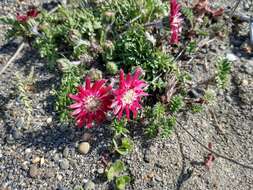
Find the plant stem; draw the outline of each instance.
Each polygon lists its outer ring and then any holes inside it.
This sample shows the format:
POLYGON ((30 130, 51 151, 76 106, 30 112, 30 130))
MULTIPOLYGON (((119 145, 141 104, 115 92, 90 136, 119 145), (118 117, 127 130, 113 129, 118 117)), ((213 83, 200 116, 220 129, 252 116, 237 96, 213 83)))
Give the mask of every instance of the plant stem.
POLYGON ((0 77, 8 67, 9 66, 13 63, 13 62, 23 49, 25 45, 25 44, 23 41, 19 46, 17 50, 14 55, 13 55, 2 69, 0 72, 0 77))
POLYGON ((235 160, 221 154, 217 152, 210 149, 201 142, 192 134, 180 123, 177 121, 176 121, 179 126, 190 136, 191 136, 191 138, 195 140, 198 144, 211 153, 217 156, 218 157, 222 158, 231 162, 245 168, 253 170, 253 166, 247 165, 239 162, 235 160))

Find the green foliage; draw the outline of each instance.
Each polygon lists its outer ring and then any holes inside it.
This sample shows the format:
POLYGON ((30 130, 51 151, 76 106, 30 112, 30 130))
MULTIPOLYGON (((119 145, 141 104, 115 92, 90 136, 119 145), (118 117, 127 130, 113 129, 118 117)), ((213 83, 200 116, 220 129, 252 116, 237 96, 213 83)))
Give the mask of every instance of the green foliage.
POLYGON ((16 80, 17 93, 21 103, 23 104, 25 113, 26 120, 26 124, 29 125, 32 117, 33 109, 32 105, 32 101, 29 97, 29 96, 28 92, 30 87, 33 85, 34 79, 34 70, 33 66, 32 69, 29 75, 25 78, 22 76, 21 76, 19 72, 15 72, 16 80))
POLYGON ((119 31, 133 23, 146 23, 155 20, 164 16, 166 15, 168 3, 164 3, 160 0, 123 0, 125 1, 119 0, 108 0, 101 4, 101 12, 103 13, 110 12, 114 13, 110 20, 109 18, 108 20, 108 16, 104 16, 105 21, 108 21, 114 23, 114 30, 119 31))
POLYGON ((113 140, 113 144, 114 144, 115 151, 121 155, 126 155, 130 153, 133 149, 134 145, 133 141, 129 138, 125 137, 126 138, 121 139, 121 143, 119 146, 114 138, 113 140))
POLYGON ((4 17, 0 17, 0 24, 2 24, 11 26, 12 27, 8 29, 6 34, 5 35, 7 39, 9 39, 21 36, 22 37, 26 38, 30 38, 36 35, 35 34, 33 31, 33 30, 36 26, 36 23, 34 19, 31 19, 27 22, 20 22, 15 19, 17 18, 4 17))
POLYGON ((170 135, 173 128, 176 124, 176 118, 173 116, 169 117, 168 116, 166 123, 166 125, 162 126, 161 136, 162 138, 166 138, 170 135))
POLYGON ((92 11, 88 9, 80 9, 76 8, 74 11, 70 8, 60 7, 55 13, 49 14, 43 12, 39 18, 39 23, 38 28, 41 35, 36 38, 36 42, 35 47, 38 48, 40 53, 42 57, 46 57, 50 62, 54 62, 55 60, 63 55, 69 58, 73 59, 78 58, 83 54, 87 53, 89 49, 89 43, 82 39, 89 39, 95 38, 98 32, 102 27, 99 19, 94 16, 92 11))
POLYGON ((227 87, 229 80, 229 75, 231 71, 231 63, 228 59, 222 58, 220 59, 219 59, 216 65, 217 69, 216 74, 216 81, 219 88, 224 89, 227 87))
POLYGON ((111 126, 112 126, 113 129, 115 133, 114 132, 114 137, 126 136, 124 137, 126 137, 129 132, 129 131, 126 127, 126 120, 123 120, 123 119, 119 121, 116 119, 115 119, 111 126))
POLYGON ((192 8, 186 7, 187 6, 182 6, 181 9, 181 13, 188 19, 192 26, 194 22, 194 17, 195 19, 194 14, 192 8))
POLYGON ((129 176, 125 175, 123 176, 117 177, 116 180, 116 188, 119 190, 124 190, 126 186, 126 185, 130 183, 131 179, 129 176))
POLYGON ((82 74, 81 74, 80 70, 76 68, 72 68, 69 72, 64 73, 61 80, 61 84, 59 89, 57 90, 56 95, 56 99, 55 108, 59 115, 60 121, 62 122, 66 122, 70 121, 70 111, 68 108, 68 107, 71 103, 71 101, 69 97, 68 96, 71 92, 72 94, 76 93, 76 88, 80 83, 82 74))
POLYGON ((113 177, 116 177, 120 175, 120 173, 124 172, 126 168, 125 167, 124 163, 122 161, 118 160, 116 162, 111 165, 107 171, 107 178, 110 182, 111 181, 115 178, 113 177))
POLYGON ((115 62, 116 62, 127 71, 130 71, 132 67, 140 66, 145 72, 145 80, 149 81, 151 85, 152 90, 164 88, 166 84, 164 78, 163 80, 165 74, 175 69, 175 65, 174 65, 171 57, 162 52, 155 49, 150 41, 146 39, 144 28, 140 27, 141 26, 137 26, 130 29, 125 33, 123 35, 116 43, 115 47, 114 58, 115 62))
POLYGON ((108 167, 107 172, 106 171, 108 181, 114 181, 117 189, 120 190, 124 190, 127 184, 130 183, 131 179, 130 177, 126 175, 121 175, 125 172, 126 168, 125 165, 122 161, 118 160, 112 164, 108 167))
POLYGON ((211 103, 215 102, 216 98, 216 95, 214 91, 210 89, 206 89, 208 90, 205 90, 205 93, 203 98, 206 103, 209 104, 213 104, 211 103))
POLYGON ((199 104, 193 104, 191 107, 191 111, 194 113, 198 113, 202 112, 204 108, 203 105, 199 104))
POLYGON ((153 138, 157 136, 160 132, 160 134, 163 138, 168 137, 172 129, 172 128, 175 124, 175 119, 172 115, 172 117, 167 116, 166 114, 166 110, 164 106, 164 105, 159 102, 155 104, 156 105, 152 108, 150 107, 146 107, 144 113, 147 120, 148 125, 145 129, 145 133, 151 138, 153 138))
POLYGON ((197 49, 197 41, 196 40, 189 42, 189 43, 186 48, 186 52, 190 54, 195 53, 197 49))
POLYGON ((175 95, 177 96, 173 96, 170 103, 170 110, 172 113, 176 113, 177 112, 182 108, 184 103, 183 101, 183 97, 180 95, 175 95))

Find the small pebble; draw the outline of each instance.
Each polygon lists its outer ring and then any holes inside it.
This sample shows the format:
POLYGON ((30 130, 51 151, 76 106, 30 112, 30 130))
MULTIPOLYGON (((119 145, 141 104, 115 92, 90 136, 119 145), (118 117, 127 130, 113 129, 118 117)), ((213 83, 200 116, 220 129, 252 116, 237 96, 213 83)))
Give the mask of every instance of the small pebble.
POLYGON ((233 101, 231 97, 229 96, 225 96, 225 100, 230 103, 233 101))
POLYGON ((29 154, 33 151, 29 148, 27 148, 26 150, 25 148, 25 153, 28 154, 29 154))
POLYGON ((29 173, 30 177, 35 178, 39 175, 39 169, 34 165, 32 165, 29 170, 29 173))
POLYGON ((56 190, 68 190, 68 189, 64 187, 64 186, 60 184, 60 186, 59 184, 56 190))
POLYGON ((15 129, 14 129, 12 133, 13 138, 16 140, 20 139, 22 135, 22 134, 19 130, 15 129))
POLYGON ((102 168, 100 168, 97 170, 98 174, 103 174, 104 173, 104 169, 102 168))
POLYGON ((59 162, 60 158, 60 156, 57 152, 53 157, 53 159, 55 162, 59 162))
POLYGON ((156 181, 161 182, 162 180, 162 178, 160 176, 156 175, 155 178, 156 181))
POLYGON ((80 142, 78 149, 81 154, 87 154, 89 152, 90 148, 90 144, 87 142, 82 142, 81 144, 80 142))
POLYGON ((233 61, 232 62, 237 60, 238 58, 235 54, 231 53, 228 53, 227 52, 226 57, 229 61, 233 61))
POLYGON ((40 160, 40 166, 43 166, 45 164, 45 160, 43 156, 40 160))
POLYGON ((69 161, 67 159, 63 159, 59 164, 61 169, 65 170, 69 169, 69 161))
POLYGON ((35 157, 32 161, 33 164, 39 163, 41 159, 39 158, 41 157, 35 157))
POLYGON ((71 150, 67 147, 65 147, 63 151, 63 156, 66 158, 68 158, 70 151, 71 150))
POLYGON ((47 169, 46 171, 45 169, 44 176, 44 177, 49 178, 51 178, 55 176, 55 174, 53 170, 51 169, 47 169))
POLYGON ((243 81, 242 79, 241 85, 244 86, 248 86, 248 81, 244 79, 243 81))
POLYGON ((61 176, 63 175, 57 175, 57 179, 60 181, 61 181, 63 177, 61 176))
POLYGON ((95 190, 95 184, 90 180, 85 184, 84 189, 87 190, 95 190))
POLYGON ((47 124, 51 124, 53 119, 51 118, 53 117, 48 117, 50 118, 47 118, 46 122, 47 124))

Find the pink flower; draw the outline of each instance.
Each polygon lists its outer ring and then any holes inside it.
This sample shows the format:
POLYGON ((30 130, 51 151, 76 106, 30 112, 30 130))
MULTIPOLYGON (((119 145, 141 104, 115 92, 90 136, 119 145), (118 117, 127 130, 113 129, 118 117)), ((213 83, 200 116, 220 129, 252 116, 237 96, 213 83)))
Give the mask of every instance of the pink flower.
POLYGON ((78 89, 78 93, 75 95, 70 94, 69 97, 75 101, 76 103, 73 104, 69 106, 70 109, 74 109, 75 111, 71 115, 75 117, 76 123, 80 129, 84 124, 88 127, 86 128, 91 128, 94 121, 98 123, 99 123, 105 120, 106 116, 106 112, 110 110, 113 98, 113 96, 111 93, 112 86, 105 86, 106 80, 97 80, 92 86, 90 80, 87 76, 85 86, 80 86, 76 89, 78 89))
POLYGON ((130 111, 134 112, 133 113, 133 117, 136 118, 138 109, 139 109, 143 106, 140 105, 141 98, 148 95, 149 94, 145 93, 143 88, 147 86, 146 82, 138 79, 141 73, 141 69, 137 69, 132 77, 129 72, 126 77, 125 79, 123 70, 120 70, 120 80, 118 89, 114 90, 113 92, 115 96, 115 99, 112 105, 112 108, 114 108, 114 114, 117 115, 118 119, 121 119, 122 115, 124 111, 126 112, 126 116, 129 121, 130 117, 130 111))
POLYGON ((171 34, 170 43, 173 44, 178 44, 179 40, 179 38, 182 28, 182 21, 183 19, 179 16, 181 16, 180 9, 180 4, 178 4, 176 0, 171 0, 170 4, 170 8, 171 12, 170 13, 170 18, 169 18, 171 34))
POLYGON ((20 13, 17 13, 16 18, 17 21, 22 22, 26 22, 28 21, 30 17, 35 18, 38 16, 39 12, 40 11, 36 11, 38 10, 34 8, 26 12, 26 15, 20 15, 20 13))
POLYGON ((35 8, 30 10, 26 13, 28 17, 32 17, 35 18, 38 16, 39 12, 38 10, 37 12, 37 8, 36 10, 35 8))
POLYGON ((16 19, 17 21, 22 22, 27 22, 29 18, 29 17, 25 15, 21 15, 18 13, 17 12, 16 19))

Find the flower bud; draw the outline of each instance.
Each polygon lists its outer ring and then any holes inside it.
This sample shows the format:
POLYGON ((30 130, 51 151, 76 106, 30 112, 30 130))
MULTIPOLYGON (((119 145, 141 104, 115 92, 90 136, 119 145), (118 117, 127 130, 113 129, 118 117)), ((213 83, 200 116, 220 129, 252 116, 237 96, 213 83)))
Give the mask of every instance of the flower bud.
POLYGON ((88 65, 86 66, 91 66, 94 61, 94 59, 91 55, 87 54, 83 54, 80 56, 80 60, 81 64, 88 65))
POLYGON ((94 81, 102 79, 102 71, 101 71, 97 69, 93 68, 89 70, 91 71, 88 72, 88 75, 92 81, 94 81))
POLYGON ((106 70, 109 74, 114 75, 118 72, 118 68, 116 64, 114 62, 110 61, 111 62, 107 62, 106 66, 106 70))
POLYGON ((73 29, 69 31, 68 36, 68 40, 71 44, 76 45, 78 44, 81 39, 81 35, 79 31, 74 29, 73 29))
POLYGON ((64 58, 61 58, 56 61, 57 65, 57 67, 60 71, 65 72, 69 71, 72 66, 70 61, 68 59, 64 58))

